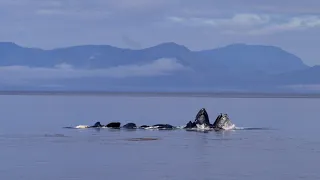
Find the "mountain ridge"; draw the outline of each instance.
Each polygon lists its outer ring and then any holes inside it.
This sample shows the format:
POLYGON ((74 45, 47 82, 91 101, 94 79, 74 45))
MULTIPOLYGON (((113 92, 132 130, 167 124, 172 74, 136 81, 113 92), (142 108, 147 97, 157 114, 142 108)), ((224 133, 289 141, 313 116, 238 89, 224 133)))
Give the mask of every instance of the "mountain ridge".
MULTIPOLYGON (((243 43, 230 44, 222 47, 197 51, 193 51, 183 45, 172 42, 166 42, 145 48, 137 49, 121 48, 109 45, 80 45, 46 50, 39 48, 32 48, 24 47, 12 42, 0 42, 0 69, 0 73, 6 81, 0 82, 0 90, 10 87, 4 83, 11 83, 13 79, 18 82, 24 82, 35 88, 50 84, 59 84, 64 87, 86 89, 89 84, 91 89, 111 89, 115 87, 128 87, 134 89, 164 89, 168 88, 175 89, 218 89, 272 91, 296 84, 320 83, 316 76, 320 74, 320 67, 306 65, 299 57, 276 46, 264 45, 250 45, 243 43), (11 66, 16 66, 22 68, 17 72, 26 73, 16 78, 11 66), (42 78, 40 73, 47 73, 48 78, 42 78), (39 73, 39 78, 35 73, 39 73)), ((16 87, 23 87, 17 83, 16 87)))

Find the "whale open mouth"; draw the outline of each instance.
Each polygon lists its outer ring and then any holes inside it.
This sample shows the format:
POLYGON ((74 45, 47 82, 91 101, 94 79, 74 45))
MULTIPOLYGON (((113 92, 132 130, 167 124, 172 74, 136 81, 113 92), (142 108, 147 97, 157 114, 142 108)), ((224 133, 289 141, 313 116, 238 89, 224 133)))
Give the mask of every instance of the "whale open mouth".
POLYGON ((216 129, 230 130, 235 128, 235 126, 230 120, 227 114, 223 114, 221 113, 217 118, 213 125, 216 129))
POLYGON ((208 115, 205 109, 203 107, 197 114, 196 116, 195 123, 197 126, 200 125, 210 126, 209 116, 208 115))

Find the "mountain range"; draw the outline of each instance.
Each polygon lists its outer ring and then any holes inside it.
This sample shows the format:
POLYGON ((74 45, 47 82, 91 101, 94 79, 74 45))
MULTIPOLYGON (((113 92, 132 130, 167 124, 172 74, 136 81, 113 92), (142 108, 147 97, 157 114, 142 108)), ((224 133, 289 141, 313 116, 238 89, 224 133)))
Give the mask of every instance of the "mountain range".
POLYGON ((137 50, 120 48, 108 45, 85 45, 60 48, 49 50, 23 47, 11 42, 0 42, 0 90, 50 90, 95 91, 153 91, 220 92, 230 91, 237 92, 320 92, 320 66, 309 67, 298 57, 278 47, 262 45, 232 44, 219 48, 197 51, 191 51, 187 47, 171 42, 164 43, 151 47, 137 50))

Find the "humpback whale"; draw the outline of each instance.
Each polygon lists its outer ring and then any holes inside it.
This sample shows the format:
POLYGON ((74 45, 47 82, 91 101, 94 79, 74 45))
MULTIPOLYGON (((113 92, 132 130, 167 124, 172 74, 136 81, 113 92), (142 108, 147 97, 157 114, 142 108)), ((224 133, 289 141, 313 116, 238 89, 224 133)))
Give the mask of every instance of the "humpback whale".
POLYGON ((194 122, 189 121, 185 127, 187 129, 197 128, 206 129, 210 128, 213 126, 210 123, 208 114, 205 109, 206 108, 201 108, 203 109, 200 109, 195 118, 194 122))
POLYGON ((112 128, 120 128, 120 124, 122 123, 118 122, 111 122, 106 125, 102 125, 99 121, 97 122, 93 125, 91 126, 86 127, 89 128, 101 128, 105 127, 112 128))
POLYGON ((113 128, 120 128, 121 123, 119 122, 112 122, 108 124, 104 127, 113 128))
MULTIPOLYGON (((106 128, 104 127, 111 128, 121 128, 121 123, 119 122, 111 122, 105 125, 102 125, 99 121, 94 124, 95 125, 89 126, 78 126, 76 127, 83 128, 106 128)), ((129 123, 125 124, 122 128, 129 129, 133 129, 137 128, 136 124, 134 123, 129 123)))
POLYGON ((232 123, 231 122, 227 114, 222 114, 222 113, 219 115, 218 116, 213 124, 210 124, 210 121, 209 116, 205 108, 201 108, 203 109, 200 109, 195 118, 194 122, 189 121, 184 128, 187 129, 192 129, 196 128, 201 129, 213 129, 217 131, 220 130, 226 130, 234 128, 234 124, 232 123))
POLYGON ((137 127, 135 123, 128 123, 124 125, 123 128, 128 129, 136 129, 137 127))
POLYGON ((230 120, 227 114, 224 114, 220 113, 216 119, 213 125, 213 128, 216 130, 226 130, 233 129, 235 126, 230 120))
MULTIPOLYGON (((104 127, 110 128, 121 129, 119 128, 128 129, 136 129, 138 128, 137 125, 134 123, 128 123, 124 125, 121 128, 121 123, 119 122, 112 122, 106 125, 102 125, 99 121, 94 124, 95 125, 90 126, 82 125, 76 126, 76 128, 106 128, 104 127)), ((176 127, 172 125, 168 124, 156 124, 151 126, 147 125, 144 125, 140 126, 139 129, 152 129, 167 130, 176 129, 176 127)))
MULTIPOLYGON (((111 122, 105 125, 102 125, 99 121, 97 122, 92 126, 87 127, 90 128, 105 128, 103 127, 112 128, 121 128, 121 123, 119 122, 111 122)), ((125 124, 122 128, 131 129, 135 129, 137 127, 135 123, 129 123, 125 124)))
POLYGON ((145 125, 140 126, 141 129, 152 129, 167 130, 171 130, 176 129, 176 127, 169 124, 156 124, 151 126, 145 125))
MULTIPOLYGON (((182 129, 186 129, 188 130, 192 129, 211 130, 219 131, 222 130, 227 130, 234 129, 235 125, 231 122, 227 114, 220 113, 217 117, 214 123, 212 125, 210 122, 209 116, 205 108, 201 108, 196 115, 196 116, 193 122, 189 121, 182 129)), ((94 125, 90 126, 86 126, 82 125, 75 127, 78 128, 105 128, 122 129, 120 128, 127 129, 151 129, 164 130, 168 130, 181 129, 181 128, 167 124, 156 124, 151 126, 147 125, 143 125, 139 127, 134 123, 128 123, 121 127, 121 123, 119 122, 111 122, 106 125, 102 125, 99 121, 94 124, 94 125)))
POLYGON ((92 126, 89 127, 92 128, 103 127, 103 125, 101 125, 101 123, 99 121, 97 122, 92 126))
POLYGON ((138 128, 143 129, 145 129, 151 127, 147 125, 143 125, 138 128))

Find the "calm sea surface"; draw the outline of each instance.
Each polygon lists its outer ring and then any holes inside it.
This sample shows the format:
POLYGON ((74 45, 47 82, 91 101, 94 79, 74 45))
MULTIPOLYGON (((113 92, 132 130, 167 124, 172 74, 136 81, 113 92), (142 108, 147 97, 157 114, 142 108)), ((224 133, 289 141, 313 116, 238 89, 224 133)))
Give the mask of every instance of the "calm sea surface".
POLYGON ((290 180, 305 179, 320 179, 320 99, 305 98, 238 98, 182 97, 144 97, 80 96, 46 96, 2 95, 0 99, 0 180, 92 180, 123 179, 138 180, 145 179, 160 180, 164 179, 181 180, 211 179, 236 180, 263 180, 286 179, 290 180), (178 126, 186 124, 189 120, 193 120, 198 110, 202 107, 206 108, 212 123, 220 112, 227 113, 237 127, 258 128, 266 128, 261 130, 238 130, 226 132, 189 132, 184 130, 166 131, 138 130, 133 131, 100 129, 65 129, 66 126, 91 125, 98 121, 104 124, 114 121, 119 121, 123 124, 133 122, 139 125, 146 124, 167 123, 178 126), (142 138, 144 137, 159 138, 152 141, 129 141, 130 138, 142 138))

